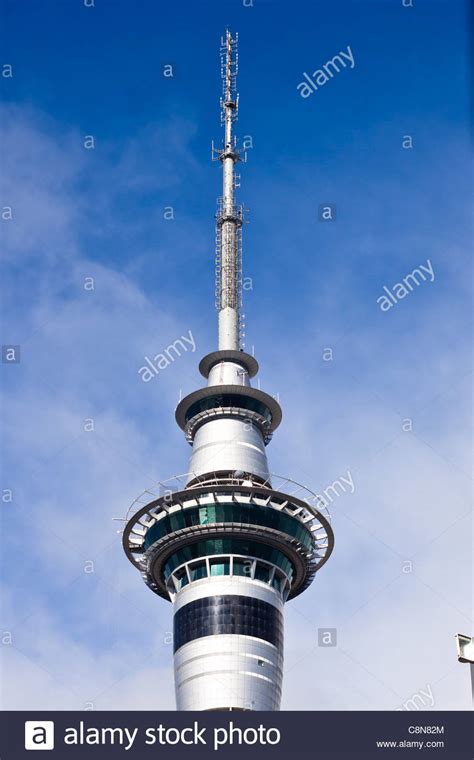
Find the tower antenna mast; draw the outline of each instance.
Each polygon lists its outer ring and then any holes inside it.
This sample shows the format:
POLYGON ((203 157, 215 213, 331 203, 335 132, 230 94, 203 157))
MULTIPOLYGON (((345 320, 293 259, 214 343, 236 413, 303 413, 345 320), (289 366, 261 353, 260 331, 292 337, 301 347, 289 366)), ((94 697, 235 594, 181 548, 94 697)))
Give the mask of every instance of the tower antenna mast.
POLYGON ((242 304, 242 240, 243 206, 235 204, 235 193, 239 178, 235 173, 235 165, 238 161, 245 160, 246 156, 242 157, 237 147, 237 141, 233 134, 233 123, 237 120, 239 96, 236 92, 236 81, 238 70, 238 33, 233 38, 230 31, 226 30, 225 36, 221 38, 221 71, 223 90, 220 102, 221 108, 221 121, 224 127, 224 140, 222 149, 212 148, 213 159, 220 160, 223 168, 223 194, 218 200, 218 208, 216 216, 216 306, 218 313, 218 350, 239 350, 241 346, 242 320, 241 310, 242 304))

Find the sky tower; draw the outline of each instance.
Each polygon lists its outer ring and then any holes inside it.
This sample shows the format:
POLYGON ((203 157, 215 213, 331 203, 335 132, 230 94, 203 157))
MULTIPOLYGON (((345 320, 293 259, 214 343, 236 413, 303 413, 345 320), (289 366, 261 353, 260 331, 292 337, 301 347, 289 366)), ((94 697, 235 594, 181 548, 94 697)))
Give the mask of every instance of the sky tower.
POLYGON ((327 515, 312 492, 288 479, 270 475, 265 448, 282 419, 280 404, 271 396, 249 383, 259 370, 256 359, 241 349, 242 259, 243 207, 235 203, 235 164, 243 159, 232 130, 238 114, 236 83, 238 64, 237 41, 228 30, 221 42, 221 69, 223 84, 221 115, 225 132, 222 148, 213 148, 213 156, 223 167, 223 191, 216 217, 216 303, 218 314, 218 350, 205 356, 198 367, 208 384, 185 397, 176 408, 176 419, 192 448, 188 473, 144 492, 130 508, 139 508, 126 525, 122 543, 129 559, 139 570, 150 589, 173 604, 173 642, 177 710, 279 710, 281 698, 283 663, 283 605, 306 589, 332 552, 334 539, 327 515))

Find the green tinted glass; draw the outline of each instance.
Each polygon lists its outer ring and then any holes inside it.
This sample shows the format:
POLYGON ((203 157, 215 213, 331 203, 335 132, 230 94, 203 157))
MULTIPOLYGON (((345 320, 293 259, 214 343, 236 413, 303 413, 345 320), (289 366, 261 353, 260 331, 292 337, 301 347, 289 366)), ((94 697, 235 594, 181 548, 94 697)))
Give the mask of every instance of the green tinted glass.
MULTIPOLYGON (((236 554, 263 559, 279 567, 291 580, 293 576, 294 569, 292 564, 282 552, 267 545, 255 541, 233 538, 225 538, 221 539, 208 539, 204 541, 199 541, 178 550, 169 558, 164 567, 164 576, 166 580, 174 569, 188 561, 206 556, 226 554, 236 554)), ((198 578, 193 576, 194 565, 191 574, 192 581, 198 578)))
POLYGON ((149 548, 154 542, 174 531, 193 526, 232 523, 238 523, 246 525, 259 525, 275 529, 287 534, 301 542, 306 548, 311 549, 313 544, 313 539, 309 530, 297 519, 287 514, 271 508, 248 504, 232 503, 228 504, 211 504, 199 507, 187 508, 159 520, 147 532, 144 543, 145 550, 149 548))
POLYGON ((218 560, 210 560, 210 576, 229 575, 230 573, 230 559, 220 559, 218 560))

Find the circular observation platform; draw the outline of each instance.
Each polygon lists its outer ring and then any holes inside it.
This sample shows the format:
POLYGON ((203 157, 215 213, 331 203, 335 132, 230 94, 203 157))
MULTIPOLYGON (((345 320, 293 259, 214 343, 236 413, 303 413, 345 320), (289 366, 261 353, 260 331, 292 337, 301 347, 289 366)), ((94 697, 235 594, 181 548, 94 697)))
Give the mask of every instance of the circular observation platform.
POLYGON ((333 549, 334 537, 327 512, 316 495, 304 487, 289 480, 272 476, 272 485, 243 474, 214 473, 194 478, 192 487, 183 488, 187 474, 145 491, 131 506, 129 512, 138 507, 138 511, 128 520, 123 537, 123 546, 130 561, 140 570, 147 585, 162 598, 171 599, 184 585, 214 575, 248 575, 250 579, 268 583, 281 592, 284 600, 293 598, 309 586, 318 570, 326 563, 333 549))
POLYGON ((265 443, 269 442, 275 429, 279 426, 282 418, 282 411, 278 402, 270 395, 258 389, 247 386, 233 385, 221 385, 217 386, 207 386, 191 393, 181 400, 177 407, 175 415, 177 423, 181 429, 185 432, 188 442, 192 443, 195 432, 202 424, 211 419, 227 417, 236 417, 245 421, 252 421, 261 430, 265 443))
POLYGON ((257 360, 252 356, 242 351, 236 350, 220 350, 208 354, 201 359, 199 366, 199 370, 202 376, 207 379, 212 368, 217 364, 224 362, 233 362, 242 366, 247 373, 249 378, 253 378, 258 373, 259 367, 257 360))

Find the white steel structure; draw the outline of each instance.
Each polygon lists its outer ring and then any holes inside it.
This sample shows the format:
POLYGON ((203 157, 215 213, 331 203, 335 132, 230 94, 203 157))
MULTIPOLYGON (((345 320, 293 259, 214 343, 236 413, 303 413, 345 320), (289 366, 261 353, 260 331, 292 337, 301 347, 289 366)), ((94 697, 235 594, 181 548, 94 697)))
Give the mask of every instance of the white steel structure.
POLYGON ((225 135, 222 149, 212 151, 223 165, 223 196, 218 203, 217 226, 216 302, 219 318, 219 349, 203 358, 198 366, 208 385, 186 396, 177 407, 176 418, 192 448, 188 474, 144 493, 132 506, 138 509, 125 527, 123 544, 130 561, 137 566, 148 586, 158 595, 172 602, 174 618, 174 665, 177 709, 182 710, 279 710, 281 697, 283 656, 283 605, 309 586, 315 574, 330 556, 334 541, 327 514, 322 513, 316 496, 300 485, 270 475, 265 448, 281 419, 281 408, 275 399, 249 383, 258 371, 257 361, 240 348, 242 206, 235 205, 235 163, 241 159, 232 130, 239 109, 236 90, 237 41, 228 30, 221 43, 223 90, 221 104, 225 135))

